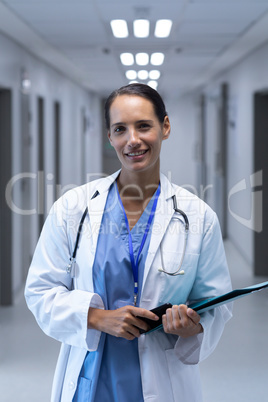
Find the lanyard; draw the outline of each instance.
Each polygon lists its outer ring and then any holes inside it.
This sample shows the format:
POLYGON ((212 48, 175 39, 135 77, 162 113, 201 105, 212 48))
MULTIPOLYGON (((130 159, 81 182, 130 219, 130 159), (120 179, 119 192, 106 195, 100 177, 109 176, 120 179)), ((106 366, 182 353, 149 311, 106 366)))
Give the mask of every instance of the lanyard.
POLYGON ((124 214, 125 221, 128 233, 129 241, 129 250, 131 263, 134 279, 134 305, 136 306, 137 299, 138 293, 138 270, 139 258, 147 238, 151 223, 154 216, 161 188, 159 182, 159 185, 156 192, 154 202, 150 213, 142 240, 140 246, 137 257, 136 262, 135 261, 133 247, 132 238, 127 217, 127 216, 124 209, 122 201, 120 197, 117 185, 116 186, 119 201, 124 214))

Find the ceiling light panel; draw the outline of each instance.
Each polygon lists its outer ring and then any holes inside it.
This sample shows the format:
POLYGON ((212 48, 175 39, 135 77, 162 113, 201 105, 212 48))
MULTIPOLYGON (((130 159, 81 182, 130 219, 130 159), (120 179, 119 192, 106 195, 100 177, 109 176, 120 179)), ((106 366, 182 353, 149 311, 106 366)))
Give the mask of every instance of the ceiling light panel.
POLYGON ((165 57, 163 53, 157 52, 156 53, 152 53, 150 62, 151 62, 152 65, 154 65, 158 66, 163 64, 164 60, 165 57))
POLYGON ((136 64, 143 66, 147 65, 149 62, 149 55, 146 53, 137 53, 135 58, 136 60, 136 64))
POLYGON ((172 21, 168 19, 161 19, 156 22, 155 31, 155 37, 162 38, 167 38, 170 34, 170 33, 172 26, 172 21))
POLYGON ((110 22, 113 34, 116 38, 124 38, 128 37, 128 29, 127 24, 125 20, 117 19, 115 20, 113 20, 110 22))
POLYGON ((137 76, 137 72, 134 70, 129 70, 124 74, 126 74, 126 78, 130 80, 136 80, 137 76))
POLYGON ((132 53, 123 53, 121 54, 120 55, 120 59, 122 64, 128 66, 130 66, 134 64, 134 57, 132 53))
POLYGON ((143 80, 144 80, 148 79, 149 73, 148 75, 148 71, 144 70, 140 70, 139 72, 138 70, 138 79, 143 80))
POLYGON ((145 19, 138 19, 133 21, 133 28, 134 36, 138 38, 146 38, 149 36, 150 26, 149 20, 145 19))

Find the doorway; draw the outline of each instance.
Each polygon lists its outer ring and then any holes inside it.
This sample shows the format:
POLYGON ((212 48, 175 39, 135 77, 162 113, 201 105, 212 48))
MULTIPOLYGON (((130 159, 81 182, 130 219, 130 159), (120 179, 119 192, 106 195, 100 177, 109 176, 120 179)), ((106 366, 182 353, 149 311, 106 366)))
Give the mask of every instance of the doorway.
POLYGON ((38 201, 38 233, 40 234, 44 223, 45 203, 46 196, 45 191, 44 168, 44 100, 42 97, 38 97, 37 102, 37 122, 38 144, 38 187, 37 189, 38 193, 37 197, 38 201))
POLYGON ((221 228, 223 238, 226 238, 227 234, 227 166, 227 141, 228 119, 228 85, 224 83, 221 85, 220 100, 218 107, 218 125, 216 147, 215 179, 215 198, 216 212, 217 212, 221 228))
POLYGON ((6 203, 5 194, 6 186, 12 175, 12 126, 11 122, 12 118, 12 101, 11 90, 7 89, 0 89, 0 190, 0 217, 1 221, 0 230, 0 305, 8 305, 12 304, 12 212, 6 203))
MULTIPOLYGON (((30 122, 31 118, 30 111, 30 98, 28 93, 21 93, 20 98, 20 103, 21 111, 20 109, 21 123, 20 127, 21 129, 21 170, 22 174, 31 172, 31 150, 32 142, 30 130, 30 122)), ((26 278, 32 256, 31 249, 31 223, 32 219, 31 215, 25 214, 20 214, 21 226, 21 253, 22 275, 22 280, 23 282, 26 278)), ((32 194, 32 180, 22 176, 20 189, 21 205, 22 210, 28 210, 31 208, 32 200, 31 198, 32 194)))
POLYGON ((204 117, 206 130, 203 135, 204 147, 205 151, 204 152, 203 163, 205 166, 205 200, 215 211, 219 219, 223 238, 226 238, 227 226, 227 185, 226 181, 227 173, 227 139, 228 117, 228 85, 223 83, 215 95, 210 96, 206 101, 206 112, 204 117))
POLYGON ((206 99, 204 93, 200 97, 198 107, 197 127, 198 127, 196 147, 197 177, 197 188, 199 192, 199 196, 206 202, 206 192, 202 191, 206 186, 207 182, 206 173, 206 157, 205 159, 206 151, 206 142, 205 144, 206 137, 205 132, 206 134, 206 99))
POLYGON ((268 267, 267 263, 268 259, 268 215, 267 211, 268 199, 268 160, 267 156, 268 144, 268 91, 254 93, 254 173, 260 172, 260 177, 262 178, 262 182, 258 182, 252 183, 253 191, 255 197, 253 197, 254 223, 254 271, 255 275, 268 276, 268 267), (261 194, 261 198, 257 196, 261 194), (260 225, 256 225, 259 221, 260 225))
POLYGON ((59 102, 55 100, 54 105, 54 158, 55 180, 54 200, 57 200, 61 194, 60 191, 61 179, 60 164, 61 160, 60 147, 60 136, 61 128, 60 124, 61 118, 61 107, 59 102))

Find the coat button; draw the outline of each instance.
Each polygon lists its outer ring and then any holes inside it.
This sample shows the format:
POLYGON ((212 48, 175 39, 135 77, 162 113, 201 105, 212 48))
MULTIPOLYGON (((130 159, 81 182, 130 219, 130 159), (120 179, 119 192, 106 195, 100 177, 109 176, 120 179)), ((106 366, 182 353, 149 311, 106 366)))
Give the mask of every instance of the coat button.
POLYGON ((72 381, 70 381, 69 384, 69 389, 72 390, 75 388, 75 383, 72 381))

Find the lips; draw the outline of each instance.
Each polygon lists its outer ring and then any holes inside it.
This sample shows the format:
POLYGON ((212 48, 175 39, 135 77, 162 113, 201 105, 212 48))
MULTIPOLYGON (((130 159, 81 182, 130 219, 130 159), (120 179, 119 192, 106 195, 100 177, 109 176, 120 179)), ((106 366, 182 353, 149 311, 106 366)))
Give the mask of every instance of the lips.
POLYGON ((143 155, 148 151, 146 150, 139 150, 141 151, 131 152, 126 154, 126 155, 131 157, 135 157, 143 155))

